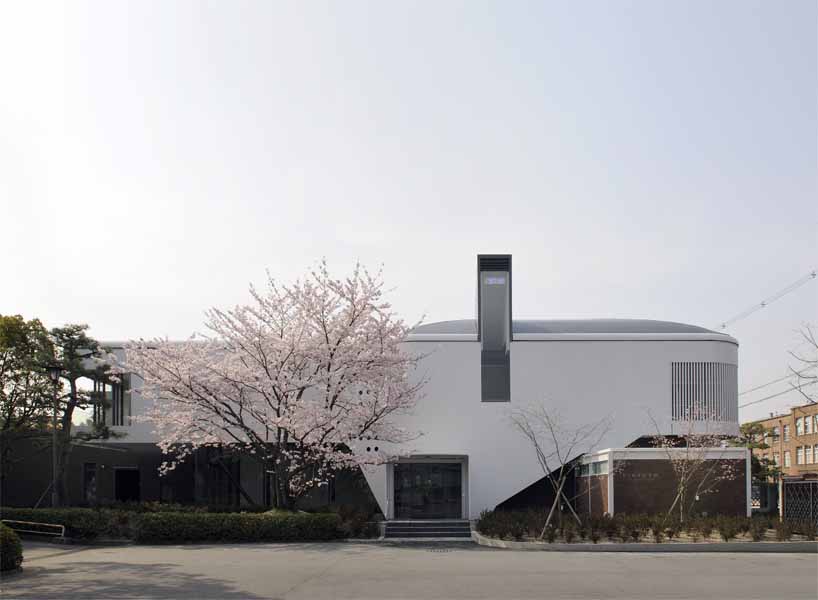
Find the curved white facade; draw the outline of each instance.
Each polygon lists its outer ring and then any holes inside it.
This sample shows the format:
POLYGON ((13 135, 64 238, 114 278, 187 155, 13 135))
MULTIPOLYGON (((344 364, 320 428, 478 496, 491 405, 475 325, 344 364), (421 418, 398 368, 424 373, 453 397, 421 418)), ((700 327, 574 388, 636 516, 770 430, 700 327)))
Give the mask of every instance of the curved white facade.
POLYGON ((690 433, 691 429, 731 435, 737 434, 737 341, 729 336, 687 324, 641 320, 512 320, 512 263, 510 255, 477 255, 477 314, 474 320, 451 321, 419 326, 407 340, 407 350, 424 355, 416 376, 428 380, 422 398, 403 424, 407 429, 422 433, 420 438, 400 451, 399 461, 364 472, 375 496, 387 518, 426 518, 424 514, 474 519, 544 477, 530 442, 510 423, 510 409, 543 403, 567 430, 604 421, 611 423, 598 447, 623 447, 646 435, 690 433), (452 462, 460 463, 461 486, 451 485, 452 462), (403 463, 426 462, 427 466, 407 467, 403 463), (453 494, 460 494, 460 506, 455 508, 453 494), (427 464, 439 462, 436 472, 427 464))
MULTIPOLYGON (((511 402, 481 402, 480 345, 477 341, 432 340, 432 334, 417 336, 424 341, 408 341, 407 350, 424 354, 417 376, 429 379, 413 414, 405 418, 404 426, 422 435, 404 450, 417 457, 446 457, 464 460, 463 516, 472 520, 544 476, 528 441, 508 422, 510 408, 542 401, 558 412, 564 423, 579 425, 609 418, 612 426, 598 447, 624 446, 641 436, 656 434, 655 420, 664 434, 687 433, 691 424, 672 420, 672 363, 708 363, 737 364, 737 342, 728 336, 714 333, 665 335, 651 334, 551 335, 544 339, 510 342, 511 402)), ((385 516, 394 518, 390 464, 364 472, 385 516)), ((734 419, 707 422, 709 430, 732 435, 738 433, 738 422, 734 419)), ((737 404, 735 393, 728 401, 737 404)))

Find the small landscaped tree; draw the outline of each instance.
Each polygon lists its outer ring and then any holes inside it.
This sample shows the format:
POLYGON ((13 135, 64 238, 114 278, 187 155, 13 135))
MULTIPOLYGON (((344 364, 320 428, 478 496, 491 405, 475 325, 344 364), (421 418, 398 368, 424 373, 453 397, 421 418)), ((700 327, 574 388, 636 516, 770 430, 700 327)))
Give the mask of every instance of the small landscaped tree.
POLYGON ((229 310, 211 309, 206 318, 207 334, 182 342, 159 340, 129 344, 123 367, 143 378, 141 393, 150 406, 144 418, 152 424, 167 458, 162 470, 171 469, 198 447, 227 445, 255 456, 274 477, 273 501, 277 507, 291 508, 295 498, 328 480, 334 470, 382 463, 389 458, 387 447, 410 440, 414 434, 399 427, 394 417, 413 408, 423 381, 409 377, 419 358, 400 348, 410 330, 385 301, 381 274, 372 275, 359 265, 343 280, 332 278, 324 262, 306 278, 285 286, 269 278, 264 292, 251 287, 252 302, 229 310))
POLYGON ((596 448, 610 428, 610 418, 605 418, 577 426, 568 424, 560 413, 550 408, 545 402, 515 409, 510 412, 511 423, 530 443, 542 470, 554 490, 554 498, 540 536, 544 536, 559 506, 564 502, 571 512, 577 523, 582 523, 566 494, 565 485, 571 475, 579 465, 577 458, 596 448))
POLYGON ((46 329, 37 318, 26 321, 20 315, 5 316, 0 314, 0 490, 6 489, 6 480, 14 460, 12 452, 15 442, 24 437, 40 436, 48 423, 52 409, 52 385, 42 365, 49 361, 54 352, 46 329))
POLYGON ((122 434, 113 434, 104 423, 98 421, 93 423, 91 428, 78 433, 74 431, 73 420, 78 411, 106 407, 108 401, 100 392, 87 388, 83 384, 93 380, 110 384, 119 382, 119 375, 112 369, 111 360, 106 349, 100 346, 98 342, 87 334, 88 326, 83 324, 70 324, 63 327, 53 328, 49 334, 54 353, 51 362, 59 365, 61 369, 58 397, 57 457, 56 500, 58 505, 65 505, 68 501, 67 484, 66 480, 71 452, 74 446, 91 440, 118 437, 122 434))
MULTIPOLYGON (((731 446, 748 448, 751 452, 754 450, 766 450, 770 447, 765 441, 765 428, 760 422, 750 422, 740 425, 740 431, 739 436, 730 441, 731 446)), ((754 452, 751 456, 751 464, 752 478, 755 482, 763 483, 776 480, 780 475, 780 468, 771 460, 763 456, 757 456, 754 452)))
POLYGON ((675 435, 662 434, 659 426, 651 416, 657 432, 652 438, 653 446, 663 450, 675 476, 675 491, 674 498, 666 513, 666 519, 670 519, 677 510, 679 521, 684 523, 695 507, 695 503, 703 496, 717 492, 721 483, 736 479, 739 475, 736 461, 724 458, 730 439, 714 427, 714 419, 703 413, 692 414, 680 424, 682 433, 675 435))
POLYGON ((73 420, 78 411, 97 406, 104 406, 107 401, 102 395, 83 386, 83 380, 104 381, 110 383, 116 378, 105 358, 106 353, 95 340, 87 335, 87 325, 68 325, 48 330, 36 319, 26 321, 20 316, 0 316, 0 429, 2 474, 4 490, 9 469, 14 460, 11 455, 12 446, 23 437, 35 440, 40 450, 51 449, 56 441, 56 483, 54 499, 59 506, 68 502, 66 487, 67 468, 72 447, 87 440, 108 437, 109 433, 104 424, 96 424, 88 430, 78 433, 74 431, 73 420), (60 379, 55 386, 46 373, 46 366, 60 366, 60 379), (55 408, 57 422, 56 431, 53 424, 55 408), (56 408, 54 398, 56 392, 56 408))

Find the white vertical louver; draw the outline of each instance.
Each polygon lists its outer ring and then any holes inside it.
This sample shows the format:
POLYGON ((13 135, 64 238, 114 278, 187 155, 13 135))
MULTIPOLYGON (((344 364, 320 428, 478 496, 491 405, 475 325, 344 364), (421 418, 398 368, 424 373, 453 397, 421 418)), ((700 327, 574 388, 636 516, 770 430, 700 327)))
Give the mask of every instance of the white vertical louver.
POLYGON ((673 362, 671 366, 672 416, 673 421, 737 421, 737 366, 732 364, 715 362, 673 362))

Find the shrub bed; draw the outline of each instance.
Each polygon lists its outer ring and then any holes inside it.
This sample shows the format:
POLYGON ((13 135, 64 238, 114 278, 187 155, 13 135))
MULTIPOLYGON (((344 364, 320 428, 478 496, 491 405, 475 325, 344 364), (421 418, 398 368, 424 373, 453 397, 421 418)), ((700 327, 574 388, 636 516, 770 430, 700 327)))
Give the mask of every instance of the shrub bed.
POLYGON ((0 518, 14 520, 64 525, 66 529, 66 536, 89 541, 100 537, 127 538, 146 543, 164 543, 204 541, 246 542, 263 541, 311 541, 336 539, 351 534, 347 527, 342 527, 342 521, 335 513, 294 513, 281 511, 228 513, 179 510, 164 511, 75 508, 46 509, 4 508, 0 509, 0 518))
POLYGON ((66 529, 65 536, 83 539, 92 539, 109 534, 113 537, 123 537, 118 530, 123 528, 123 519, 127 524, 128 518, 127 514, 112 514, 118 511, 87 509, 89 508, 61 508, 55 509, 49 508, 39 509, 3 507, 0 511, 0 518, 4 519, 63 525, 66 529))
POLYGON ((604 537, 613 542, 627 543, 642 542, 704 542, 742 540, 740 541, 789 540, 796 534, 809 541, 816 540, 816 524, 808 522, 797 522, 783 523, 763 515, 751 518, 734 516, 698 516, 681 524, 677 519, 663 515, 622 515, 595 517, 585 517, 579 525, 572 514, 554 515, 551 525, 543 531, 549 511, 542 509, 513 511, 484 511, 475 525, 478 532, 489 537, 516 541, 543 539, 550 543, 558 541, 567 543, 589 540, 596 544, 604 537))
POLYGON ((23 557, 22 546, 18 535, 10 528, 0 523, 0 571, 6 571, 18 569, 23 561, 23 557))
POLYGON ((134 540, 141 543, 223 542, 325 541, 340 538, 340 520, 337 514, 321 513, 291 513, 272 512, 262 513, 143 513, 134 520, 134 540))

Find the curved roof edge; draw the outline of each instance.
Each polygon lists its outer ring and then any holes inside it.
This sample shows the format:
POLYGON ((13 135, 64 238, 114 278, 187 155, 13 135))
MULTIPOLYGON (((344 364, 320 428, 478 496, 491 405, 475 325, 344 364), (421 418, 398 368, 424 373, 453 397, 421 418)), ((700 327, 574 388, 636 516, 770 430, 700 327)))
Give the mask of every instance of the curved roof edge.
MULTIPOLYGON (((523 341, 574 340, 578 341, 603 340, 675 340, 720 341, 739 344, 732 336, 690 324, 667 321, 640 319, 555 319, 553 320, 514 320, 512 324, 513 341, 523 341)), ((477 341, 477 324, 475 319, 464 319, 423 324, 413 329, 409 335, 408 341, 477 341)))

